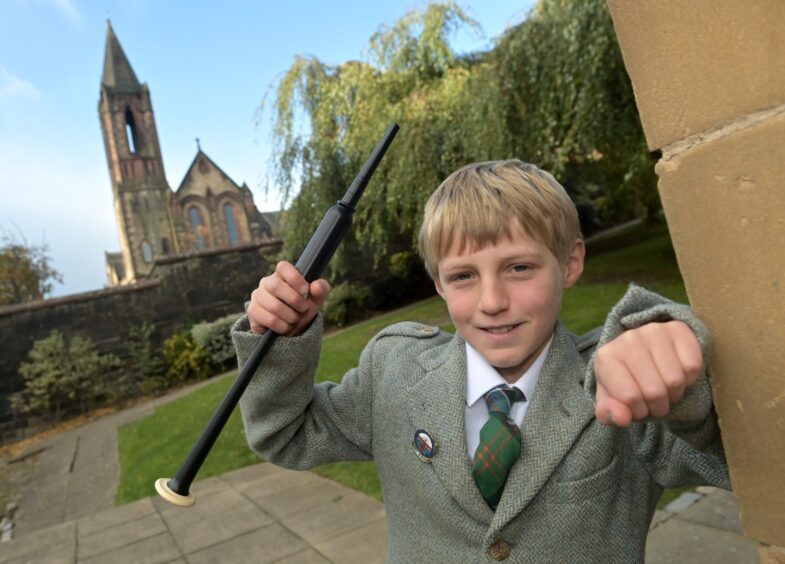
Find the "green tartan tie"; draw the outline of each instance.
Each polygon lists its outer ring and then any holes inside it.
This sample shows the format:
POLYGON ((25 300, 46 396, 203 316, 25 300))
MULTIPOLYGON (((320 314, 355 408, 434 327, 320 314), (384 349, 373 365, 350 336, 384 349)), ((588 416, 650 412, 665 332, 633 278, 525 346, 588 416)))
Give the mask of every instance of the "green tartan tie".
POLYGON ((523 392, 514 387, 503 385, 490 390, 484 397, 489 410, 489 419, 480 430, 480 442, 474 456, 473 475, 483 497, 491 508, 495 510, 500 500, 509 471, 521 454, 521 439, 520 430, 514 421, 510 419, 509 414, 512 404, 525 399, 523 392))

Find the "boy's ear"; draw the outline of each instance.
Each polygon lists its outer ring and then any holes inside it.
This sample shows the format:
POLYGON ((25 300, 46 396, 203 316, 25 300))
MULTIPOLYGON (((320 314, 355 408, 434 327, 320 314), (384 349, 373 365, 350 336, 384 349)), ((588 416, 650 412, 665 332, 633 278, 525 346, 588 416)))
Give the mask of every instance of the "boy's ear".
POLYGON ((570 288, 578 281, 583 272, 585 255, 585 242, 581 239, 577 239, 567 260, 564 269, 564 288, 570 288))
POLYGON ((441 284, 438 278, 438 277, 434 279, 434 281, 435 289, 441 298, 444 299, 444 292, 441 284))

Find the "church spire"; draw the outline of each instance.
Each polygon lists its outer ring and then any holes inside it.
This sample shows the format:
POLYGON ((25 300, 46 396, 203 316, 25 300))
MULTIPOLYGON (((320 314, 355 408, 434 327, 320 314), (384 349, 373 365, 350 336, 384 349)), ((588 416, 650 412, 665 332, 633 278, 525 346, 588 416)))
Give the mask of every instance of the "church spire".
POLYGON ((112 28, 111 23, 107 17, 107 29, 104 67, 102 81, 102 85, 110 88, 116 92, 138 92, 141 86, 112 28))

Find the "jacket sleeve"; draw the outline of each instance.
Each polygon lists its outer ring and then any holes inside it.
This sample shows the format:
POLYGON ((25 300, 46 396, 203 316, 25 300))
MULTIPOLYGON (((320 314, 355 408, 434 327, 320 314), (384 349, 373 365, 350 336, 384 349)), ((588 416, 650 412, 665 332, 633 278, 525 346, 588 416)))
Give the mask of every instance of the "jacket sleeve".
POLYGON ((699 342, 704 360, 704 370, 696 382, 686 390, 681 400, 672 406, 668 415, 662 418, 633 423, 627 427, 631 447, 640 461, 648 470, 655 481, 664 487, 687 485, 709 484, 730 489, 727 467, 716 414, 713 405, 707 365, 710 348, 710 336, 706 327, 693 313, 689 306, 679 304, 632 284, 623 298, 610 312, 602 329, 595 349, 588 363, 585 384, 593 400, 596 393, 596 380, 594 372, 594 356, 598 348, 627 331, 651 322, 682 321, 690 327, 699 342))
MULTIPOLYGON (((321 464, 342 460, 369 460, 371 456, 371 401, 370 360, 373 341, 363 351, 359 367, 348 372, 340 384, 329 382, 314 385, 314 377, 318 364, 323 326, 322 317, 320 313, 305 333, 298 337, 278 337, 268 352, 240 400, 240 405, 247 439, 252 449, 266 460, 293 469, 305 469, 321 464)), ((244 366, 261 337, 249 331, 247 316, 235 322, 231 332, 237 353, 239 366, 244 366)))

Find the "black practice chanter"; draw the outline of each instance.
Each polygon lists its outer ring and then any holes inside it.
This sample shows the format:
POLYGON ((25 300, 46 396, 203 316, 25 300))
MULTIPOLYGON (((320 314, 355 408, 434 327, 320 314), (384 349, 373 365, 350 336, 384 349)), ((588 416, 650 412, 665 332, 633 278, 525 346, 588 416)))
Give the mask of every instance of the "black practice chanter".
MULTIPOLYGON (((355 207, 370 179, 399 129, 398 124, 391 124, 341 200, 329 209, 295 265, 309 283, 318 278, 333 255, 351 223, 355 207)), ((277 336, 273 331, 267 330, 262 337, 234 383, 211 419, 175 477, 170 479, 160 478, 155 483, 156 490, 161 497, 174 504, 182 506, 192 506, 196 499, 189 493, 191 484, 258 367, 277 336)))

